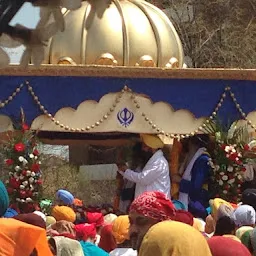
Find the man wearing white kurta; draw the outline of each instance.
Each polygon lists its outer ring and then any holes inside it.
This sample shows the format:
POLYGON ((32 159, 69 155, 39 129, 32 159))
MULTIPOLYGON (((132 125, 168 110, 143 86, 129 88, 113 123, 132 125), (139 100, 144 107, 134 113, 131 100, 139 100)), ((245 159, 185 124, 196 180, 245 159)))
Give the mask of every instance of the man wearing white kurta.
POLYGON ((168 198, 171 198, 170 194, 171 188, 169 172, 169 165, 166 159, 163 154, 162 147, 163 149, 164 144, 158 136, 154 135, 141 135, 143 143, 143 150, 152 153, 152 157, 148 161, 140 173, 134 171, 126 168, 123 166, 119 168, 120 173, 128 180, 132 181, 136 183, 135 198, 136 198, 143 193, 147 191, 157 191, 165 193, 168 198))

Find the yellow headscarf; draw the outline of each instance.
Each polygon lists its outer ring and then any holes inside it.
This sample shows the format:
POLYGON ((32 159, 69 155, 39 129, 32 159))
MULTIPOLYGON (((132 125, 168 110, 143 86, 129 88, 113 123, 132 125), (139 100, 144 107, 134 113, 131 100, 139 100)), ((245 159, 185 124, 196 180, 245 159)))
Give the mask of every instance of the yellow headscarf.
POLYGON ((228 202, 220 198, 216 198, 212 200, 210 200, 210 204, 212 213, 211 213, 216 223, 217 220, 218 210, 221 204, 224 204, 232 208, 233 208, 231 204, 228 202))
POLYGON ((46 227, 50 227, 48 226, 55 224, 56 223, 56 219, 52 216, 46 216, 46 227))
POLYGON ((151 227, 147 234, 146 234, 144 238, 139 252, 139 256, 212 256, 206 240, 203 235, 192 227, 183 223, 172 221, 163 221, 151 227))
POLYGON ((130 225, 128 215, 121 215, 123 216, 118 216, 114 221, 112 226, 112 230, 113 236, 114 236, 117 243, 118 244, 122 244, 125 240, 129 240, 129 227, 130 225))
POLYGON ((67 206, 55 206, 52 210, 52 215, 56 220, 57 221, 65 220, 66 221, 71 222, 73 223, 76 219, 76 215, 72 208, 71 208, 67 206))
POLYGON ((153 149, 163 148, 164 146, 164 144, 162 140, 156 135, 145 134, 141 134, 141 138, 144 143, 149 147, 153 149))

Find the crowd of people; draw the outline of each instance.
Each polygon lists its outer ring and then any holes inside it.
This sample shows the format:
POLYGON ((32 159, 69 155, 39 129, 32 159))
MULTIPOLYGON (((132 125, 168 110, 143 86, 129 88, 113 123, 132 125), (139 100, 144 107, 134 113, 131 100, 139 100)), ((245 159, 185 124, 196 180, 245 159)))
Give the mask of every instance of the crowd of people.
POLYGON ((245 256, 256 255, 256 230, 255 226, 256 218, 256 190, 250 189, 244 191, 241 202, 235 204, 219 198, 210 199, 205 185, 209 174, 208 155, 204 146, 206 142, 203 137, 196 138, 188 143, 188 149, 194 153, 188 156, 179 177, 175 180, 180 183, 181 187, 179 200, 171 200, 171 186, 168 163, 162 151, 163 143, 158 137, 145 134, 142 138, 141 150, 145 152, 139 166, 135 164, 133 169, 125 164, 118 164, 119 172, 130 184, 124 188, 131 193, 130 188, 135 188, 134 198, 129 197, 118 212, 114 212, 111 207, 105 209, 85 207, 84 202, 76 198, 68 191, 62 189, 58 191, 48 214, 43 211, 43 205, 38 210, 31 213, 19 213, 10 207, 9 197, 4 184, 0 181, 0 256, 49 256, 53 255, 62 256, 167 256, 245 256))

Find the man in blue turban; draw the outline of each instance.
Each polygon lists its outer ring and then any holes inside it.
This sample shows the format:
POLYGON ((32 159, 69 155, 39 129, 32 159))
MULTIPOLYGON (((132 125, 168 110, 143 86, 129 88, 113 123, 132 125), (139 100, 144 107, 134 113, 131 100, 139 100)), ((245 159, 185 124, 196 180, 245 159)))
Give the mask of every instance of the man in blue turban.
POLYGON ((66 206, 70 206, 72 205, 74 201, 74 197, 69 191, 65 190, 58 190, 56 195, 57 199, 57 204, 60 205, 66 206))
POLYGON ((8 193, 5 186, 1 180, 0 182, 0 217, 4 216, 4 215, 6 212, 9 205, 9 198, 8 193))

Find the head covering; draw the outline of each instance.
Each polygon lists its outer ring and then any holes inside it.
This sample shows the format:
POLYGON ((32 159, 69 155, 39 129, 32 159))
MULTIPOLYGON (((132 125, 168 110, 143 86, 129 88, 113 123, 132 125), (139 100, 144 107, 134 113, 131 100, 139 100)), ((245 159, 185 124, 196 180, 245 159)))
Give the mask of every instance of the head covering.
POLYGON ((18 215, 17 211, 13 210, 15 209, 9 208, 8 208, 3 217, 8 218, 12 218, 18 215))
POLYGON ((217 220, 222 217, 226 216, 231 217, 234 210, 232 206, 230 205, 225 204, 221 204, 218 209, 217 212, 217 220))
POLYGON ((95 226, 98 227, 99 227, 103 225, 104 223, 104 218, 102 213, 97 212, 91 213, 93 212, 87 212, 87 215, 86 215, 88 223, 93 224, 97 225, 95 226))
POLYGON ((236 230, 236 236, 240 239, 241 239, 243 235, 246 231, 253 230, 253 227, 249 226, 243 226, 239 228, 236 230))
POLYGON ((113 223, 112 228, 113 237, 114 236, 117 243, 118 244, 122 244, 125 240, 129 240, 129 230, 130 224, 129 220, 128 215, 121 215, 120 217, 119 215, 113 223))
POLYGON ((41 211, 44 213, 49 213, 50 211, 50 209, 52 205, 52 201, 48 199, 43 199, 42 201, 41 199, 39 206, 40 204, 41 211))
POLYGON ((211 212, 212 215, 215 221, 217 221, 217 216, 219 207, 223 204, 227 205, 232 208, 232 205, 228 202, 220 198, 215 198, 215 199, 208 201, 210 202, 211 212))
POLYGON ((9 205, 9 198, 8 193, 5 186, 1 180, 0 182, 0 217, 2 217, 5 213, 6 212, 9 205))
POLYGON ((80 243, 82 247, 84 254, 85 255, 87 256, 91 255, 96 256, 109 256, 109 254, 105 251, 94 244, 89 242, 81 241, 80 242, 80 243))
POLYGON ((44 220, 39 216, 33 213, 29 213, 27 214, 20 214, 14 217, 14 219, 24 222, 28 224, 40 227, 44 229, 46 229, 46 224, 44 220))
POLYGON ((76 219, 76 215, 73 209, 67 206, 55 206, 52 210, 52 215, 57 221, 64 220, 68 221, 73 223, 76 219))
POLYGON ((55 224, 56 223, 56 219, 52 216, 46 216, 46 227, 50 227, 48 226, 55 224))
POLYGON ((250 242, 252 242, 251 238, 252 232, 254 230, 248 230, 246 231, 245 231, 241 237, 241 239, 240 239, 242 243, 243 244, 252 252, 253 252, 252 243, 250 242))
POLYGON ((33 213, 39 216, 46 222, 46 215, 43 213, 39 211, 34 211, 33 213))
POLYGON ((75 225, 75 230, 77 239, 80 240, 87 241, 88 238, 95 239, 97 233, 96 230, 95 224, 89 224, 85 223, 87 224, 81 224, 75 225))
POLYGON ((112 229, 112 225, 107 225, 103 227, 101 231, 101 236, 100 241, 98 245, 101 248, 107 252, 110 252, 114 250, 117 246, 117 245, 114 235, 113 237, 112 229))
POLYGON ((83 201, 77 198, 76 197, 73 201, 74 206, 78 207, 82 207, 83 205, 83 201))
POLYGON ((235 241, 239 242, 240 244, 241 242, 241 240, 234 235, 233 235, 225 234, 227 235, 223 235, 223 237, 229 238, 234 240, 235 241))
POLYGON ((64 204, 68 205, 72 205, 74 200, 74 197, 69 191, 65 190, 58 190, 56 195, 59 200, 61 200, 64 204))
POLYGON ((224 216, 217 220, 216 226, 215 229, 215 233, 214 235, 220 236, 225 235, 229 235, 235 232, 236 226, 234 222, 230 217, 226 216, 224 216))
POLYGON ((232 218, 237 226, 245 226, 254 225, 255 223, 256 218, 256 214, 254 209, 252 206, 246 205, 242 205, 235 209, 232 215, 232 218))
POLYGON ((63 221, 58 221, 54 224, 51 225, 51 229, 52 229, 56 231, 60 234, 65 233, 69 233, 73 235, 75 235, 75 229, 74 231, 75 225, 72 223, 67 221, 61 220, 63 221))
POLYGON ((177 209, 176 214, 173 220, 187 224, 191 226, 193 226, 194 221, 193 216, 191 213, 185 210, 178 210, 177 209))
POLYGON ((256 189, 246 189, 242 194, 242 198, 241 200, 243 204, 249 205, 252 206, 256 211, 256 189))
POLYGON ((79 242, 75 240, 64 237, 58 236, 52 238, 54 241, 56 246, 57 252, 57 256, 84 256, 84 254, 81 246, 79 242))
POLYGON ((197 218, 194 218, 193 225, 193 227, 197 230, 201 232, 205 232, 205 227, 206 223, 202 220, 197 218))
POLYGON ((215 236, 207 240, 212 253, 212 256, 237 256, 251 256, 250 252, 248 250, 243 244, 236 241, 230 238, 225 237, 221 236, 215 236))
POLYGON ((112 213, 109 214, 105 215, 104 218, 104 224, 106 225, 114 223, 113 222, 117 217, 118 216, 112 213))
POLYGON ((250 242, 252 247, 253 255, 255 256, 256 254, 256 228, 255 228, 251 231, 249 232, 251 232, 250 235, 250 242))
POLYGON ((174 221, 164 221, 158 223, 150 228, 143 240, 139 252, 139 256, 202 256, 211 256, 210 250, 208 246, 205 238, 200 233, 192 227, 183 223, 178 222, 174 221))
POLYGON ((186 207, 185 206, 181 201, 177 200, 172 200, 173 205, 174 203, 175 209, 180 210, 186 210, 186 207))
POLYGON ((167 197, 164 193, 156 191, 154 192, 146 192, 137 197, 132 203, 130 208, 130 212, 135 212, 149 218, 155 219, 161 221, 166 220, 173 219, 175 215, 175 208, 173 204, 167 197))
POLYGON ((44 229, 16 220, 12 218, 7 219, 3 218, 0 218, 0 235, 1 255, 10 256, 14 255, 18 256, 25 255, 30 255, 35 248, 38 256, 52 256, 50 249, 47 242, 46 232, 44 229))
POLYGON ((141 134, 141 138, 144 144, 145 144, 149 147, 153 149, 157 149, 165 147, 164 146, 164 144, 162 140, 156 135, 145 134, 141 134))

